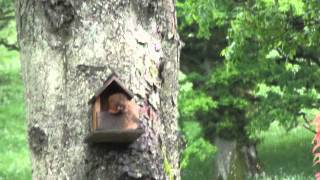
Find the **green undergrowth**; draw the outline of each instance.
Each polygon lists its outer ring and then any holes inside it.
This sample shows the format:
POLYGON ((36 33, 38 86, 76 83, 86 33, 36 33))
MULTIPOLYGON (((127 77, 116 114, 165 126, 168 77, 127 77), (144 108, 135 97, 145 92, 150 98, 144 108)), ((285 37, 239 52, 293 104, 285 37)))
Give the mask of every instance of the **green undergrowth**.
POLYGON ((20 72, 20 68, 18 58, 18 53, 13 51, 8 51, 0 46, 0 119, 0 179, 11 180, 20 180, 31 179, 31 172, 29 154, 27 146, 25 115, 23 99, 23 87, 20 72))
MULTIPOLYGON (((261 141, 257 148, 258 152, 258 157, 264 172, 259 176, 251 179, 258 180, 314 180, 314 174, 312 164, 312 158, 311 150, 312 146, 311 141, 313 137, 312 133, 302 127, 298 127, 288 132, 276 123, 273 123, 268 131, 262 132, 260 133, 261 141)), ((182 171, 182 180, 203 180, 212 179, 213 175, 215 147, 200 137, 192 142, 189 143, 182 155, 182 161, 181 165, 182 171)), ((191 132, 196 131, 198 127, 196 123, 189 124, 191 132)))
POLYGON ((182 154, 181 172, 181 176, 182 180, 201 180, 212 179, 213 175, 214 153, 215 155, 216 149, 216 148, 208 142, 202 138, 199 138, 190 144, 182 154))

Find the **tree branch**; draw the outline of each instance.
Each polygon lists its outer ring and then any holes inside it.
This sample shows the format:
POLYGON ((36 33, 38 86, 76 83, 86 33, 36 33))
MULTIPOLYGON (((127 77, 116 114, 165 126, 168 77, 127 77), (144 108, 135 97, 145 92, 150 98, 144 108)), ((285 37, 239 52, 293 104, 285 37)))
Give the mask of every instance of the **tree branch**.
POLYGON ((305 122, 305 124, 303 124, 303 127, 308 130, 315 134, 318 133, 310 127, 310 122, 308 119, 307 121, 306 114, 303 113, 302 116, 305 122))
POLYGON ((12 20, 16 17, 14 16, 3 16, 5 17, 0 17, 0 21, 7 20, 12 20))
POLYGON ((311 132, 315 134, 318 133, 316 131, 310 128, 310 126, 309 126, 305 124, 304 123, 303 127, 311 132))
MULTIPOLYGON (((314 63, 319 66, 320 66, 320 62, 319 55, 311 51, 312 50, 305 49, 302 47, 298 47, 298 48, 294 57, 290 58, 280 49, 278 48, 277 50, 281 57, 276 59, 278 63, 281 63, 286 61, 292 63, 292 64, 296 64, 301 65, 301 59, 303 59, 305 61, 310 61, 314 63)), ((313 50, 316 51, 318 50, 313 50)))
POLYGON ((19 47, 15 44, 11 44, 9 43, 5 40, 4 39, 0 39, 0 45, 1 45, 5 46, 8 50, 12 50, 19 51, 19 47))

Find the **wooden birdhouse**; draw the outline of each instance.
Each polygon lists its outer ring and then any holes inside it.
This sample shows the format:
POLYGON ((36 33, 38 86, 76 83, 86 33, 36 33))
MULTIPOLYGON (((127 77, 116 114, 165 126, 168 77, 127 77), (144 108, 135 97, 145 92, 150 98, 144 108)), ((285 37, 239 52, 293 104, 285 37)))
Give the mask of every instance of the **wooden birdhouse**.
POLYGON ((117 77, 113 75, 107 80, 104 84, 94 95, 90 100, 89 103, 92 107, 92 115, 91 132, 87 139, 88 142, 99 143, 107 142, 120 143, 128 143, 132 142, 138 138, 144 131, 138 127, 139 113, 138 106, 132 101, 133 95, 129 90, 124 87, 124 86, 117 77))

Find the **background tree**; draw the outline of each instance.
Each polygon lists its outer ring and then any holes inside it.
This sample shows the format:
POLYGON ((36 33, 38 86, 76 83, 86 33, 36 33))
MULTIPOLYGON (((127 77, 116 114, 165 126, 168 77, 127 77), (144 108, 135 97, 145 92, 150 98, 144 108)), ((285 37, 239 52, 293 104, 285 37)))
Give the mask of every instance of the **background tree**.
POLYGON ((59 179, 63 178, 80 179, 180 179, 178 164, 179 158, 179 140, 177 136, 177 113, 179 38, 176 29, 175 9, 173 1, 90 1, 56 0, 17 0, 16 7, 17 26, 25 93, 29 145, 34 179, 59 179), (112 72, 118 74, 120 78, 135 95, 135 100, 141 106, 141 125, 146 131, 137 141, 127 147, 104 145, 93 145, 87 144, 83 141, 89 133, 90 116, 88 102, 93 93, 100 87, 112 72))
POLYGON ((259 172, 259 166, 256 159, 255 147, 256 135, 260 130, 268 128, 271 123, 276 120, 289 129, 296 126, 303 115, 307 114, 313 109, 319 107, 319 84, 316 79, 319 75, 319 51, 318 46, 319 26, 317 22, 319 2, 315 1, 305 1, 301 0, 289 1, 284 0, 276 1, 271 0, 255 1, 225 1, 221 0, 209 1, 203 0, 199 1, 187 0, 177 3, 182 38, 186 45, 182 52, 182 70, 189 73, 188 78, 194 82, 194 87, 208 95, 215 101, 217 107, 213 107, 207 112, 200 112, 196 115, 204 126, 207 137, 218 146, 217 160, 224 159, 230 159, 230 163, 217 163, 216 172, 216 177, 242 177, 259 172), (234 152, 231 158, 225 155, 229 151, 234 152))

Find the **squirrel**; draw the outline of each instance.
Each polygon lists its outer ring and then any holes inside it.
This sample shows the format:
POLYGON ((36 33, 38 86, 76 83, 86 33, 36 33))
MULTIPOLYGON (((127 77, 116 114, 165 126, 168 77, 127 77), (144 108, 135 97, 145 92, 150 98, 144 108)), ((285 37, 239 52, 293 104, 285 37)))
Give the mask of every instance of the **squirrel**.
POLYGON ((117 115, 125 114, 127 121, 125 121, 126 123, 122 126, 127 129, 132 129, 137 128, 137 124, 136 122, 138 121, 139 113, 138 107, 134 102, 130 101, 126 95, 122 93, 114 93, 108 97, 107 104, 107 110, 110 114, 117 115))
POLYGON ((114 93, 108 97, 107 104, 107 111, 112 114, 120 114, 124 113, 128 111, 128 107, 127 107, 129 102, 128 97, 121 93, 114 93))

